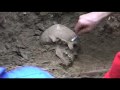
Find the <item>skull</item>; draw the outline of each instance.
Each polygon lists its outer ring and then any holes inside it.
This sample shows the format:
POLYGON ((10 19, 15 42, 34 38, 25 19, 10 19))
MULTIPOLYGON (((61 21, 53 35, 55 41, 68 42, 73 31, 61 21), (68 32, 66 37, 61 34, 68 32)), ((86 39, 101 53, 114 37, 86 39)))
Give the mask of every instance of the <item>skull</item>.
POLYGON ((73 41, 72 43, 71 39, 77 35, 70 29, 63 25, 59 24, 56 24, 52 26, 47 29, 42 33, 41 38, 41 43, 44 44, 48 44, 46 45, 52 44, 56 45, 55 47, 56 55, 60 58, 63 65, 67 65, 67 66, 71 64, 74 60, 78 53, 79 49, 79 40, 77 41, 73 41))

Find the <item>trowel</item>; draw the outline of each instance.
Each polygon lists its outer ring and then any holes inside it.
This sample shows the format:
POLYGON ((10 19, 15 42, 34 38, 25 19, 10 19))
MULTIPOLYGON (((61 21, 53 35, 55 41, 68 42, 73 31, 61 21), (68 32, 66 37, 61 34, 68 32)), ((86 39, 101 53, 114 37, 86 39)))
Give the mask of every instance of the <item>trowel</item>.
POLYGON ((79 35, 75 34, 77 35, 75 36, 71 39, 71 43, 72 42, 76 41, 80 39, 79 35))
POLYGON ((79 37, 77 35, 70 40, 73 42, 79 37))

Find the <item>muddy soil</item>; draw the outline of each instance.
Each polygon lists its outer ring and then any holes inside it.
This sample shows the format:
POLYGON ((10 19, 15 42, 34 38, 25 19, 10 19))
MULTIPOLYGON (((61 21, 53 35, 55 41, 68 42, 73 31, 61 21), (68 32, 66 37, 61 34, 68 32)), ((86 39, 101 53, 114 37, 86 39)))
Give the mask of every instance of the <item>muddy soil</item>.
POLYGON ((55 55, 55 51, 53 50, 49 50, 50 46, 41 46, 40 43, 40 37, 44 30, 51 26, 55 24, 62 24, 68 27, 73 30, 76 23, 79 17, 79 15, 86 13, 87 12, 0 12, 0 66, 3 66, 10 70, 17 67, 26 65, 30 65, 37 66, 43 68, 48 71, 57 78, 74 78, 78 77, 80 78, 84 77, 95 78, 102 78, 105 72, 109 69, 115 55, 120 49, 120 13, 118 12, 115 13, 107 18, 97 27, 95 29, 93 32, 86 34, 80 36, 81 40, 80 47, 81 45, 81 51, 80 51, 78 59, 75 60, 72 66, 64 67, 59 64, 60 63, 60 59, 55 55))

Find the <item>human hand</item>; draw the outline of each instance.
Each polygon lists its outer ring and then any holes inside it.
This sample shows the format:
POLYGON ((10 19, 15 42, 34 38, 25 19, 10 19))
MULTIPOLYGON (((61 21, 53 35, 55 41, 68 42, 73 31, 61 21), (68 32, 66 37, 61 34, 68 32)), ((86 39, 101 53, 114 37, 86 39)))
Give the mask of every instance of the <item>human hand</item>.
POLYGON ((101 20, 110 14, 110 12, 90 12, 92 13, 88 13, 80 16, 78 21, 75 27, 75 30, 76 34, 80 35, 80 34, 89 32, 93 30, 97 25, 99 23, 100 23, 101 20))

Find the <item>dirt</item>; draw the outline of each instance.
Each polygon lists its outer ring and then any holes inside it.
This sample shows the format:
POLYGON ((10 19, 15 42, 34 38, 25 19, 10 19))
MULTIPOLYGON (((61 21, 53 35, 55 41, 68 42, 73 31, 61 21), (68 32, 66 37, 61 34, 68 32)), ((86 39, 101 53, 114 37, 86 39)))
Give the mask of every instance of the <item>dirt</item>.
POLYGON ((79 15, 86 13, 87 12, 0 12, 0 62, 0 66, 3 66, 7 68, 7 70, 10 70, 20 66, 29 65, 37 66, 43 68, 51 73, 54 77, 59 78, 74 78, 78 77, 81 78, 85 77, 94 78, 102 78, 104 74, 110 67, 114 57, 117 52, 120 51, 120 29, 119 31, 120 25, 120 13, 118 12, 115 13, 110 16, 103 21, 101 23, 98 27, 95 28, 95 30, 87 34, 82 35, 80 36, 81 40, 80 44, 81 50, 79 54, 79 58, 74 61, 73 65, 66 67, 60 65, 60 59, 55 55, 55 51, 51 49, 52 50, 49 50, 50 46, 44 46, 40 45, 40 37, 44 30, 55 24, 62 24, 68 27, 73 30, 76 23, 79 17, 79 15))

